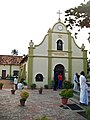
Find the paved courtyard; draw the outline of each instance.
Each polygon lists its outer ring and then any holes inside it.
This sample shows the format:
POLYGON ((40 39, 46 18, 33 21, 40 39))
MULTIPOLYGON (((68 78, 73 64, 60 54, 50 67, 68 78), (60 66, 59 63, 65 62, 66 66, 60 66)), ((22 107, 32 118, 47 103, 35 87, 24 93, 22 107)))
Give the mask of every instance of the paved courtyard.
MULTIPOLYGON (((59 91, 54 91, 51 89, 45 89, 43 90, 43 94, 39 94, 38 91, 39 90, 33 90, 27 89, 30 94, 29 98, 27 99, 26 104, 25 106, 21 107, 19 102, 20 96, 20 92, 18 89, 15 94, 16 95, 12 95, 10 90, 12 89, 7 89, 3 88, 3 90, 0 90, 0 120, 36 120, 34 119, 40 116, 46 116, 52 120, 87 120, 76 112, 80 111, 69 109, 71 108, 65 109, 62 107, 60 107, 60 100, 59 91)), ((76 102, 75 101, 71 100, 70 100, 67 102, 71 104, 76 102)), ((85 108, 82 109, 85 110, 85 108)))

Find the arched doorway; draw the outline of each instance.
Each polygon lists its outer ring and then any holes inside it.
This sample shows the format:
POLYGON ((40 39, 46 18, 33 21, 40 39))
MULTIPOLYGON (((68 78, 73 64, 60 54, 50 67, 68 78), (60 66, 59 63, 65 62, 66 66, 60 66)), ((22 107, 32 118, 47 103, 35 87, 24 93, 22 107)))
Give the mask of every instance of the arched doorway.
POLYGON ((63 65, 61 64, 57 64, 54 69, 54 76, 56 72, 57 74, 57 75, 61 73, 64 81, 65 77, 65 69, 63 65))

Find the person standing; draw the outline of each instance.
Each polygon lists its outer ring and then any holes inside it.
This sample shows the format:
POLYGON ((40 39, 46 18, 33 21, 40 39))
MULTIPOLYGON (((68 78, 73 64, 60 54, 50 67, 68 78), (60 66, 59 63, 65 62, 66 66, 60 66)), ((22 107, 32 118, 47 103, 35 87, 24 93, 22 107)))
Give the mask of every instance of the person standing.
POLYGON ((88 87, 86 81, 85 75, 84 71, 81 71, 80 76, 80 105, 88 105, 88 87))
POLYGON ((17 90, 18 78, 16 75, 14 78, 14 82, 15 90, 17 90))
POLYGON ((22 81, 20 81, 17 86, 18 90, 20 90, 24 89, 24 85, 23 85, 22 81))
POLYGON ((58 76, 58 89, 61 89, 62 87, 62 83, 63 77, 62 79, 62 75, 61 72, 58 76))
POLYGON ((58 80, 58 72, 55 72, 54 77, 54 86, 53 90, 57 90, 58 80))
POLYGON ((78 75, 79 77, 78 73, 75 73, 74 78, 73 82, 74 80, 74 88, 72 89, 77 90, 79 90, 79 85, 78 87, 79 79, 78 75))

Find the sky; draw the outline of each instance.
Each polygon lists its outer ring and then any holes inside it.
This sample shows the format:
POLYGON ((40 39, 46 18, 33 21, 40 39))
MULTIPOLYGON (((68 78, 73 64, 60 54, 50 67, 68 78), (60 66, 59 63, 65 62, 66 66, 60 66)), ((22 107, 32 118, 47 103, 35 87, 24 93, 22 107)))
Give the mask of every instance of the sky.
MULTIPOLYGON (((62 14, 60 16, 62 22, 64 22, 64 11, 70 8, 77 6, 81 3, 83 2, 84 4, 84 0, 0 0, 0 55, 11 55, 11 51, 14 49, 18 50, 19 55, 27 54, 28 52, 28 48, 30 40, 33 40, 34 44, 37 45, 41 43, 49 28, 52 28, 55 23, 58 22, 59 15, 57 14, 58 10, 60 10, 62 14)), ((80 47, 82 43, 84 43, 87 50, 89 50, 90 49, 90 45, 87 40, 88 34, 88 30, 84 29, 80 34, 79 32, 78 38, 76 41, 76 42, 80 47)), ((87 3, 88 0, 86 0, 87 3)))

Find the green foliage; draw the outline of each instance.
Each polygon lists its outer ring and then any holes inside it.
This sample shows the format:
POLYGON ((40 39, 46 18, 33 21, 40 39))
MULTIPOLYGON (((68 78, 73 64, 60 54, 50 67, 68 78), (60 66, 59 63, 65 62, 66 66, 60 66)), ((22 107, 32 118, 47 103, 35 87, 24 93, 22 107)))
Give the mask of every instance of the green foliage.
POLYGON ((14 49, 10 52, 14 55, 18 55, 18 50, 14 49))
MULTIPOLYGON (((90 0, 85 4, 81 3, 79 6, 72 8, 69 9, 65 11, 65 15, 66 13, 65 17, 66 15, 65 22, 67 25, 67 27, 71 29, 71 30, 76 27, 78 27, 78 31, 77 32, 81 31, 80 30, 80 28, 85 28, 83 27, 90 28, 90 0)), ((75 33, 75 38, 77 38, 76 35, 77 37, 77 33, 75 33)))
POLYGON ((22 90, 20 94, 21 98, 21 99, 25 99, 26 100, 29 96, 29 92, 25 91, 27 90, 22 90))
POLYGON ((62 89, 59 94, 61 96, 63 97, 61 98, 69 98, 73 97, 73 89, 62 89))
POLYGON ((47 89, 48 89, 48 85, 44 85, 44 88, 47 89))
POLYGON ((62 84, 62 88, 65 89, 69 89, 73 88, 73 84, 69 81, 64 80, 62 84))
POLYGON ((86 114, 89 119, 90 120, 90 107, 87 107, 86 110, 86 114))
POLYGON ((3 83, 0 83, 0 87, 3 87, 3 83))
POLYGON ((90 107, 87 107, 86 110, 86 114, 90 114, 90 107))
POLYGON ((90 79, 90 76, 88 74, 87 79, 90 79))
POLYGON ((36 84, 34 82, 31 86, 31 89, 36 89, 36 84))

